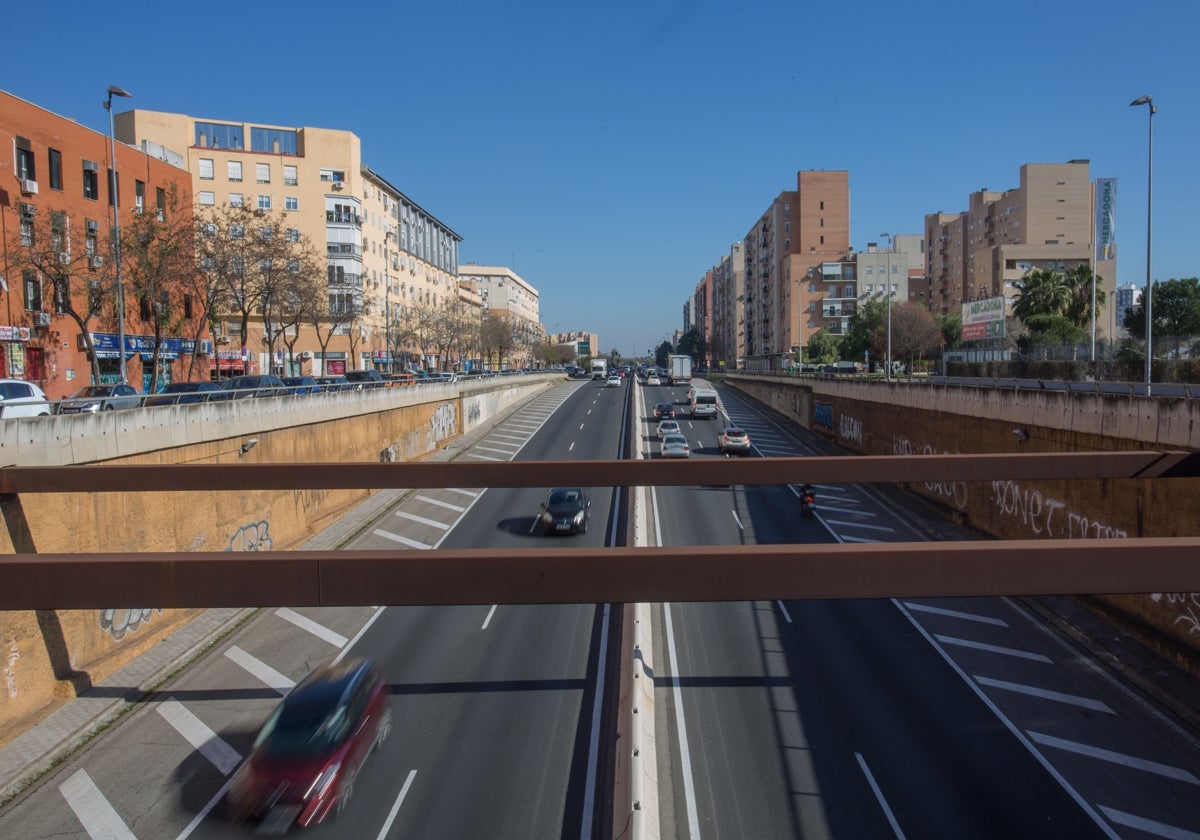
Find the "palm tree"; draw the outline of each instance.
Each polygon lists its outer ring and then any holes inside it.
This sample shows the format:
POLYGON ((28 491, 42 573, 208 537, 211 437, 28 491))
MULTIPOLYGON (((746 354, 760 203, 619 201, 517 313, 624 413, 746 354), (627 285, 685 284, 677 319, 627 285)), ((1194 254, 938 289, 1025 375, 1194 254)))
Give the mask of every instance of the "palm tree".
MULTIPOLYGON (((1091 327, 1093 315, 1092 296, 1093 273, 1089 265, 1079 264, 1065 275, 1064 281, 1069 293, 1069 302, 1063 314, 1077 327, 1086 331, 1091 327)), ((1099 287, 1103 282, 1103 278, 1096 275, 1095 304, 1097 309, 1104 306, 1107 294, 1099 287)))
POLYGON ((1019 292, 1012 308, 1013 315, 1025 323, 1038 316, 1045 315, 1064 315, 1067 311, 1072 299, 1071 291, 1062 275, 1050 269, 1035 269, 1026 274, 1018 283, 1019 292))

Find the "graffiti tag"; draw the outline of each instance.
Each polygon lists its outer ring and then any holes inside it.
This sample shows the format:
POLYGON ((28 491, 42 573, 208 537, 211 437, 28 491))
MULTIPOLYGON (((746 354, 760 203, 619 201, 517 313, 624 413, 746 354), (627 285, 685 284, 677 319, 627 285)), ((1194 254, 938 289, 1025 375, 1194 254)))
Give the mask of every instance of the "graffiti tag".
POLYGON ((833 403, 815 402, 813 410, 813 422, 815 427, 824 429, 831 432, 835 431, 833 403))
POLYGON ((1001 514, 1017 519, 1035 535, 1056 538, 1099 538, 1103 539, 1124 538, 1129 535, 1125 530, 1093 520, 1068 508, 1065 502, 1047 496, 1035 488, 1024 488, 1010 480, 997 480, 992 482, 993 498, 1001 514))
MULTIPOLYGON (((960 510, 966 510, 969 496, 967 483, 963 481, 928 481, 923 483, 925 490, 930 494, 952 502, 960 510)), ((939 453, 929 444, 920 447, 912 441, 902 436, 893 436, 893 455, 918 455, 951 454, 947 452, 939 453)))
POLYGON ((1200 633, 1200 593, 1154 593, 1149 596, 1151 600, 1157 603, 1164 601, 1170 605, 1181 605, 1180 613, 1176 618, 1173 624, 1183 624, 1190 635, 1200 633))
POLYGON ((144 624, 148 624, 155 614, 162 614, 162 608, 156 609, 111 609, 101 610, 99 614, 99 625, 102 630, 108 632, 114 641, 119 642, 129 633, 135 632, 144 624))
POLYGON ((852 417, 842 414, 840 420, 840 434, 843 439, 849 440, 862 444, 862 422, 852 417))

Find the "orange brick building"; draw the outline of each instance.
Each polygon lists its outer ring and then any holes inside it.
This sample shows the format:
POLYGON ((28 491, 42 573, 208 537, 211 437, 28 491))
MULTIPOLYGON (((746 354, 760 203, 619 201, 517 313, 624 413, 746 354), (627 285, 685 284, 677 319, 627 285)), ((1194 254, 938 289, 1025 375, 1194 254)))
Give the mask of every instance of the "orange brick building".
MULTIPOLYGON (((0 376, 38 382, 51 400, 60 398, 93 381, 93 370, 79 324, 64 311, 95 312, 87 321, 103 382, 120 380, 119 333, 111 242, 114 209, 111 195, 109 137, 0 90, 0 312, 0 376), (31 253, 52 241, 71 283, 58 287, 31 263, 31 253), (61 297, 67 287, 73 307, 64 307, 61 297)), ((127 230, 136 213, 163 212, 172 188, 178 188, 180 224, 191 225, 191 178, 176 154, 147 144, 141 149, 119 143, 115 145, 120 228, 127 230)), ((209 355, 211 347, 192 298, 197 292, 169 288, 152 304, 170 309, 172 328, 163 334, 158 382, 187 379, 193 349, 209 355)), ((155 344, 146 305, 125 284, 125 347, 127 380, 143 391, 155 389, 151 370, 155 344)), ((207 358, 201 378, 208 378, 207 358)))

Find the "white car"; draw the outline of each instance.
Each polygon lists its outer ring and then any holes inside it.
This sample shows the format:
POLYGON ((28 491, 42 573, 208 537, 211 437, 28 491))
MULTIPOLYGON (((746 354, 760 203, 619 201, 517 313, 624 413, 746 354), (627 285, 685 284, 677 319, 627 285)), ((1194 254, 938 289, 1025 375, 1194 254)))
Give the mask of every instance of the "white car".
POLYGON ((646 380, 646 386, 661 386, 661 381, 658 376, 654 375, 649 375, 646 380))
POLYGON ((612 375, 607 378, 606 387, 620 387, 622 383, 620 375, 612 375))
POLYGON ((44 391, 36 384, 25 380, 13 379, 0 379, 0 418, 47 416, 51 415, 51 406, 44 391))
POLYGON ((661 458, 690 458, 690 449, 685 436, 681 434, 673 433, 664 436, 661 445, 661 458))
POLYGON ((667 434, 681 434, 681 429, 677 420, 665 418, 658 423, 657 430, 657 435, 660 439, 664 438, 667 434))

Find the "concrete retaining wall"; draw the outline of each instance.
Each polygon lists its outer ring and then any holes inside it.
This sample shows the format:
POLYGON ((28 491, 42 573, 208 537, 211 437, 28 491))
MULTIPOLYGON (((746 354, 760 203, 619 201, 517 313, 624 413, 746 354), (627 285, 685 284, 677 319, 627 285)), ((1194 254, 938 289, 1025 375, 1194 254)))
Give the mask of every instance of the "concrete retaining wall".
MULTIPOLYGON (((419 460, 495 419, 503 411, 546 387, 559 377, 529 376, 461 387, 452 384, 143 409, 90 416, 60 416, 0 422, 0 463, 12 465, 245 463, 368 462, 419 460), (253 437, 258 443, 243 455, 242 445, 253 437)), ((365 490, 247 491, 232 487, 222 493, 134 493, 38 494, 0 500, 6 527, 0 534, 0 552, 15 553, 283 550, 297 546, 371 495, 365 490)), ((0 612, 0 745, 81 690, 102 680, 193 617, 198 611, 125 607, 101 611, 0 612)))
MULTIPOLYGON (((896 454, 1117 451, 1175 449, 1200 450, 1200 400, 927 385, 865 380, 782 379, 774 377, 730 376, 725 382, 793 419, 845 450, 865 455, 896 454), (1013 429, 1025 430, 1029 440, 1020 440, 1013 429)), ((1200 479, 943 482, 914 483, 907 488, 936 501, 981 530, 1003 539, 1162 537, 1194 536, 1200 523, 1200 479)), ((1149 593, 1100 599, 1200 655, 1200 593, 1149 593)), ((1163 649, 1180 659, 1179 650, 1163 649)))

